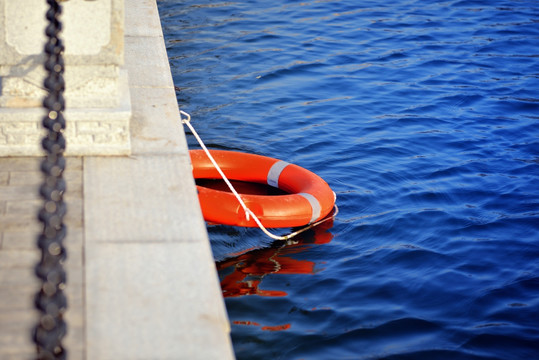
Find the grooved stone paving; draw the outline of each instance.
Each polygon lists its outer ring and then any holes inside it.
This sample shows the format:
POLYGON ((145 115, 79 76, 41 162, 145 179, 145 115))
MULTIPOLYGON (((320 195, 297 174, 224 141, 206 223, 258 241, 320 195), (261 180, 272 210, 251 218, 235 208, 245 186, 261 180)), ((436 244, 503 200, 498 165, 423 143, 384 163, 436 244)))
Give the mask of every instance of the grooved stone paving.
MULTIPOLYGON (((68 186, 65 199, 69 209, 65 220, 68 230, 66 245, 68 256, 65 266, 69 276, 66 291, 69 307, 66 315, 68 334, 64 341, 70 359, 106 360, 143 359, 233 359, 229 325, 205 226, 198 203, 185 137, 180 123, 176 98, 155 0, 125 0, 125 68, 128 74, 132 108, 130 127, 131 156, 98 156, 68 157, 65 176, 68 186)), ((30 333, 38 317, 32 302, 39 285, 33 270, 39 259, 39 251, 35 244, 41 226, 36 218, 41 202, 37 191, 42 178, 39 170, 40 158, 18 157, 0 157, 0 360, 32 359, 36 356, 30 333)), ((102 132, 104 136, 111 136, 100 123, 83 124, 77 131, 102 132)), ((68 147, 70 132, 66 131, 68 147)))
MULTIPOLYGON (((36 219, 38 209, 42 206, 38 191, 42 178, 39 170, 40 158, 0 158, 0 326, 0 359, 30 359, 36 357, 31 337, 31 329, 35 324, 38 314, 33 308, 33 298, 40 284, 32 271, 39 260, 39 251, 36 246, 36 240, 40 230, 40 224, 36 219)), ((83 195, 82 182, 82 158, 67 158, 67 171, 64 176, 67 182, 68 190, 64 199, 68 204, 68 213, 64 221, 69 229, 66 245, 68 256, 65 266, 68 276, 68 286, 65 291, 69 301, 69 311, 66 315, 66 320, 69 324, 69 333, 64 342, 70 351, 70 356, 75 359, 84 359, 85 344, 84 325, 83 231, 82 202, 83 195)))

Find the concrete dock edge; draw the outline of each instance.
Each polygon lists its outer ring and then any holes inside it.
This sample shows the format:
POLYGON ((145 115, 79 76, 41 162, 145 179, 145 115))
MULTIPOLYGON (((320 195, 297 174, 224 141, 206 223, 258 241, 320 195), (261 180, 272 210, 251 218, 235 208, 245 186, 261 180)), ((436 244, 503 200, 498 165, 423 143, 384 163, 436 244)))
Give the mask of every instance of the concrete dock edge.
MULTIPOLYGON (((66 263, 68 274, 67 292, 69 307, 66 318, 70 332, 65 340, 70 359, 115 360, 130 359, 235 359, 229 334, 230 328, 206 229, 199 206, 184 133, 179 120, 179 112, 157 7, 156 0, 125 0, 125 61, 132 107, 130 156, 95 156, 69 157, 66 170, 68 215, 65 220, 69 230, 66 245, 69 257, 66 263)), ((0 158, 0 359, 30 359, 36 357, 30 334, 37 318, 32 302, 38 285, 32 271, 40 255, 34 243, 40 226, 35 218, 40 202, 38 188, 41 178, 38 170, 40 159, 27 157, 13 158, 0 158)))

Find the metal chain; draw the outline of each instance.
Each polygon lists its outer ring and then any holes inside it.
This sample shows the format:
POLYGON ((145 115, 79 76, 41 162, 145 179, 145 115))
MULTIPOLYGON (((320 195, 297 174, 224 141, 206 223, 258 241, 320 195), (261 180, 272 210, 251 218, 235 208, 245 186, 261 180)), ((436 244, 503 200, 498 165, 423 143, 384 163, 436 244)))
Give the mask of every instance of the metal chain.
POLYGON ((58 359, 66 359, 66 352, 61 342, 66 333, 67 328, 63 318, 67 305, 66 297, 63 292, 66 281, 66 274, 63 268, 63 262, 66 256, 66 252, 63 243, 66 233, 66 228, 63 222, 63 218, 66 213, 66 206, 63 200, 66 185, 63 175, 66 163, 63 154, 65 150, 65 139, 61 131, 65 128, 65 120, 62 112, 65 107, 63 93, 65 86, 63 77, 64 63, 62 56, 64 47, 58 36, 61 30, 61 25, 59 18, 62 11, 61 7, 56 0, 47 0, 49 7, 46 16, 48 23, 45 32, 48 39, 45 48, 45 68, 47 75, 43 84, 48 91, 48 95, 44 98, 43 105, 47 112, 42 121, 43 126, 48 130, 41 143, 46 155, 41 164, 41 170, 44 176, 44 181, 40 188, 40 194, 44 201, 38 215, 39 220, 43 225, 43 229, 38 239, 38 246, 41 250, 41 259, 35 269, 36 274, 42 282, 41 287, 35 298, 35 305, 40 313, 39 321, 34 330, 33 337, 34 341, 37 346, 37 359, 41 360, 58 359))

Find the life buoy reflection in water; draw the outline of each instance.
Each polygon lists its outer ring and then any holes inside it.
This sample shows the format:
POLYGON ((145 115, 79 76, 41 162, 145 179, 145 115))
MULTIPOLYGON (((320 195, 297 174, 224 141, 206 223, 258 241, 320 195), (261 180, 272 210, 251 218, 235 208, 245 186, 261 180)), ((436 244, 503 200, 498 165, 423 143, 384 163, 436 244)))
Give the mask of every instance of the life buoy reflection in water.
MULTIPOLYGON (((288 295, 284 290, 267 290, 259 288, 265 276, 272 274, 315 274, 315 263, 311 261, 292 259, 290 255, 301 253, 313 244, 318 245, 329 243, 334 237, 328 230, 333 224, 333 219, 328 221, 293 239, 296 241, 289 243, 277 242, 273 243, 279 246, 262 249, 257 249, 217 263, 217 267, 220 274, 227 273, 222 277, 221 285, 224 298, 252 295, 271 297, 280 297, 288 295)), ((236 326, 253 326, 265 331, 285 331, 293 327, 291 323, 271 325, 263 325, 255 321, 234 319, 231 323, 236 326)))
POLYGON ((327 231, 334 225, 332 219, 315 227, 310 231, 295 237, 291 243, 275 242, 275 247, 254 250, 217 263, 217 268, 220 274, 228 273, 221 278, 221 286, 224 297, 239 297, 249 295, 254 295, 270 297, 280 297, 288 295, 284 290, 267 290, 259 288, 265 276, 272 274, 315 274, 315 262, 295 259, 289 256, 305 251, 307 245, 319 245, 329 243, 334 235, 327 231))

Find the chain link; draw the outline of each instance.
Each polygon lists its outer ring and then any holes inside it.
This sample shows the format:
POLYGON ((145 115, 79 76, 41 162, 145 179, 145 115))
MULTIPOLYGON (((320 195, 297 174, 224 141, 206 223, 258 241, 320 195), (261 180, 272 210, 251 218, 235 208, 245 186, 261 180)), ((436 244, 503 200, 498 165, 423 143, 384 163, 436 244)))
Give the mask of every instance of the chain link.
POLYGON ((66 352, 61 342, 67 330, 63 317, 67 307, 67 300, 63 292, 66 281, 66 274, 63 268, 63 262, 66 256, 66 252, 63 243, 66 233, 66 228, 63 223, 63 219, 66 213, 66 206, 63 200, 66 185, 63 175, 66 163, 63 155, 66 144, 62 132, 65 128, 65 120, 63 114, 65 106, 63 95, 65 85, 63 77, 64 63, 62 56, 64 46, 58 36, 62 28, 59 18, 62 11, 61 7, 56 0, 47 0, 49 7, 46 16, 48 23, 45 32, 48 39, 45 48, 45 67, 47 74, 43 85, 49 91, 43 102, 46 113, 42 121, 43 126, 48 132, 41 142, 46 154, 41 164, 41 170, 44 176, 44 180, 40 188, 40 194, 43 199, 43 205, 38 214, 39 221, 43 223, 43 229, 36 243, 41 250, 41 259, 35 269, 36 274, 42 283, 40 289, 35 298, 35 305, 40 313, 39 321, 34 330, 33 337, 34 341, 37 346, 37 359, 41 360, 58 359, 66 359, 66 352))

